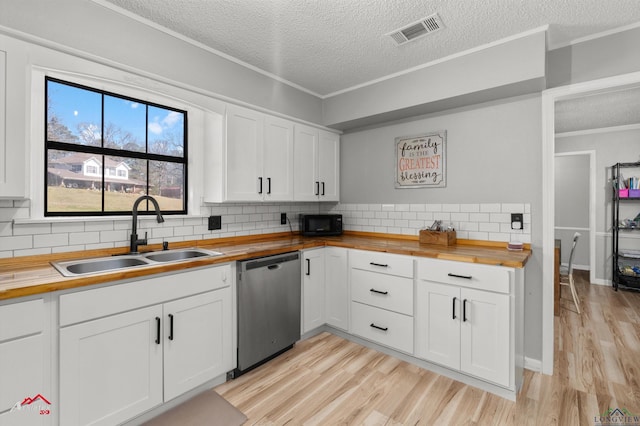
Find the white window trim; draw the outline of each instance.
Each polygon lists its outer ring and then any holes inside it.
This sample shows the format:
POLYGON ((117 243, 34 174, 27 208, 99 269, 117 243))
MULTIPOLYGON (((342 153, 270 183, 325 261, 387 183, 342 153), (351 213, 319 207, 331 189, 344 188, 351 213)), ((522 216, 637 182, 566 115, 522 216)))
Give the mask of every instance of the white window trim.
MULTIPOLYGON (((188 186, 186 190, 188 195, 187 206, 188 215, 178 215, 185 217, 200 217, 203 193, 204 124, 205 110, 186 101, 176 95, 190 96, 187 91, 139 76, 125 74, 123 80, 135 81, 138 85, 117 81, 104 77, 33 66, 31 70, 30 125, 30 194, 30 222, 48 221, 54 217, 45 217, 44 193, 46 189, 44 185, 44 137, 46 126, 44 121, 45 101, 45 77, 51 77, 109 92, 116 93, 149 102, 187 111, 188 186)), ((72 216, 73 221, 82 220, 113 220, 113 216, 72 216)), ((113 70, 106 69, 105 74, 113 70)))

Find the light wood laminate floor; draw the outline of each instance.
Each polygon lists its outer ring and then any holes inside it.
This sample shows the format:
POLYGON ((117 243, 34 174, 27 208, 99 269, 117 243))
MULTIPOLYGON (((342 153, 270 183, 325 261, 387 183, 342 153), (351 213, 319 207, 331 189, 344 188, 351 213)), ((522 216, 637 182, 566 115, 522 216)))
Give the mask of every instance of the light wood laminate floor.
POLYGON ((610 408, 624 408, 633 414, 640 415, 640 293, 615 292, 609 287, 589 285, 587 274, 580 273, 577 278, 577 289, 583 312, 577 315, 568 287, 562 286, 560 315, 555 318, 556 347, 553 377, 526 371, 523 387, 515 403, 420 368, 328 333, 323 333, 298 344, 290 351, 249 373, 217 387, 216 391, 248 416, 247 424, 302 425, 336 425, 340 424, 395 425, 594 425, 594 418, 610 408))

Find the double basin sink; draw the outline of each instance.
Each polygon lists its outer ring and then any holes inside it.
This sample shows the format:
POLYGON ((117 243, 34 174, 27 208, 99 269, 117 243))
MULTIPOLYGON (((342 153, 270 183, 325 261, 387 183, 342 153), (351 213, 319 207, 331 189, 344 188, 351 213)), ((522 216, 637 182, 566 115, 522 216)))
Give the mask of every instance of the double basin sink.
POLYGON ((222 253, 199 248, 187 248, 185 249, 179 249, 158 251, 141 254, 135 254, 111 256, 98 258, 76 260, 50 263, 64 276, 70 277, 124 270, 140 267, 180 262, 198 258, 213 257, 222 255, 222 253))

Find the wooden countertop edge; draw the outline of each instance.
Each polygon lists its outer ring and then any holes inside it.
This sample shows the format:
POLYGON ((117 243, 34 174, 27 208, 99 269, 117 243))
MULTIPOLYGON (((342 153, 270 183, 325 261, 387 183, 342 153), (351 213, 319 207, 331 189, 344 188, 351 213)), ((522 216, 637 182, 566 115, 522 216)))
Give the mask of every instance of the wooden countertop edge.
MULTIPOLYGON (((175 243, 171 243, 171 248, 201 247, 224 252, 222 256, 144 267, 109 273, 78 277, 54 276, 58 273, 48 262, 85 258, 107 256, 127 253, 127 247, 102 250, 84 251, 81 255, 77 252, 32 256, 21 258, 0 259, 0 270, 10 267, 10 272, 16 273, 42 269, 46 274, 33 278, 34 284, 24 284, 3 289, 0 281, 0 300, 9 299, 118 281, 158 274, 264 256, 318 247, 330 246, 423 257, 442 259, 518 268, 524 267, 531 253, 528 248, 524 250, 518 260, 507 260, 499 257, 469 255, 462 253, 447 253, 447 250, 456 250, 463 246, 472 246, 473 250, 481 249, 496 250, 496 254, 504 254, 505 243, 484 245, 473 243, 449 247, 440 246, 401 247, 393 245, 402 240, 416 242, 417 238, 392 234, 377 234, 357 232, 345 232, 345 236, 360 237, 364 241, 354 242, 347 242, 325 237, 311 238, 285 232, 255 236, 234 237, 175 243), (260 247, 268 242, 277 246, 260 247), (233 247, 245 245, 236 251, 233 247), (36 282, 44 279, 43 283, 36 282)), ((149 251, 161 250, 161 245, 149 245, 149 251)))

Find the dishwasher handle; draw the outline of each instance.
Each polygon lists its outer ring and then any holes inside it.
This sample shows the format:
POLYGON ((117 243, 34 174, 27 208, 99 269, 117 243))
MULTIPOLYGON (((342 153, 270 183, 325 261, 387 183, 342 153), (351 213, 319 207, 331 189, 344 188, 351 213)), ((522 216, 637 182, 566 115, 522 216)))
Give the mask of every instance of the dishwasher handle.
POLYGON ((267 269, 272 270, 276 270, 281 268, 281 264, 272 264, 268 266, 267 265, 267 269))

